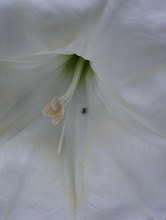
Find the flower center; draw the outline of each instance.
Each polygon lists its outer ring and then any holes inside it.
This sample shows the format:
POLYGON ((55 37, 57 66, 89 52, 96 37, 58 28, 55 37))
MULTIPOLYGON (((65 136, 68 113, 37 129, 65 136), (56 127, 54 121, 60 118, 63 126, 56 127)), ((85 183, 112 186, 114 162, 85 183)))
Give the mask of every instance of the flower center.
POLYGON ((57 154, 60 155, 61 153, 62 145, 64 134, 65 127, 67 115, 67 108, 76 90, 82 74, 86 61, 86 60, 81 57, 79 57, 76 65, 73 77, 68 89, 63 96, 59 97, 60 98, 55 97, 44 107, 42 112, 43 112, 44 115, 50 117, 53 124, 56 125, 60 122, 64 115, 64 122, 62 128, 61 135, 58 148, 57 154), (65 111, 66 108, 66 113, 65 111))

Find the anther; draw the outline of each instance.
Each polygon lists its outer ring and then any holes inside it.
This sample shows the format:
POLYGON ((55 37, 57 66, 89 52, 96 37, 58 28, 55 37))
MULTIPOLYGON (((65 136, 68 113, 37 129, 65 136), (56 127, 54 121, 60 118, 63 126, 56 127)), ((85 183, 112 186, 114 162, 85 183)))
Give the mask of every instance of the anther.
POLYGON ((56 111, 57 110, 61 108, 63 108, 64 104, 61 100, 61 103, 60 100, 55 97, 54 97, 51 102, 51 107, 54 108, 52 109, 56 111))
POLYGON ((56 110, 54 116, 52 116, 52 123, 55 125, 57 125, 63 117, 64 113, 64 109, 65 108, 61 107, 60 108, 56 110))
POLYGON ((44 108, 43 110, 43 114, 50 117, 51 119, 52 117, 52 123, 55 125, 57 125, 63 117, 64 113, 64 109, 62 105, 57 101, 58 102, 57 107, 58 108, 54 108, 52 107, 52 103, 48 103, 44 108))
POLYGON ((55 112, 52 107, 51 104, 52 103, 48 103, 43 109, 42 113, 46 116, 48 116, 52 118, 54 116, 55 112))

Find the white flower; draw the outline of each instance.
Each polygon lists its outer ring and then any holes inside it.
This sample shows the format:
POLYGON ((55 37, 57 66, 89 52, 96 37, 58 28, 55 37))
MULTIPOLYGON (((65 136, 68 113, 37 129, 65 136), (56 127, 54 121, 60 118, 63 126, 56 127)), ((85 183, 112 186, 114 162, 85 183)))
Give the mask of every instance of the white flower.
POLYGON ((164 220, 166 216, 166 86, 166 5, 165 1, 146 0, 113 1, 87 0, 82 1, 74 0, 67 1, 57 0, 53 1, 35 0, 13 1, 1 0, 0 5, 0 158, 0 220, 61 220, 65 219, 88 220, 164 220), (49 109, 43 111, 52 118, 42 116, 42 109, 46 104, 49 109))

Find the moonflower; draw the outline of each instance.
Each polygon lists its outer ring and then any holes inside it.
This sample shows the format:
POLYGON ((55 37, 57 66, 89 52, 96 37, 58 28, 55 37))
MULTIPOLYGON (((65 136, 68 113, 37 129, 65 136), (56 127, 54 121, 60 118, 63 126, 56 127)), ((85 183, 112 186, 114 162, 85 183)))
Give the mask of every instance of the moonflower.
POLYGON ((34 0, 14 1, 0 0, 0 156, 0 220, 7 220, 86 220, 164 220, 166 216, 166 75, 166 3, 162 0, 146 0, 113 1, 87 0, 82 1, 74 0, 67 1, 59 0, 34 0))

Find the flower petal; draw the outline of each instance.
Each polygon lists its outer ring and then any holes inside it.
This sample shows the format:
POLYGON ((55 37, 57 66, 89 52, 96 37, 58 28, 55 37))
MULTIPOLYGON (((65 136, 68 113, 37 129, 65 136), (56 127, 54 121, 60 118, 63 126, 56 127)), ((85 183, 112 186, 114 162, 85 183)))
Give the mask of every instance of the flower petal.
POLYGON ((4 57, 10 57, 30 55, 37 53, 54 51, 65 48, 69 45, 75 42, 79 41, 80 44, 76 43, 74 52, 70 50, 70 53, 76 53, 77 48, 80 48, 83 40, 86 36, 86 39, 97 22, 97 18, 102 8, 105 4, 105 1, 93 0, 90 1, 86 0, 82 1, 74 0, 67 1, 63 0, 47 0, 49 1, 41 0, 33 0, 16 1, 2 0, 0 3, 0 34, 1 32, 0 41, 0 59, 4 59, 4 57))
POLYGON ((25 59, 13 61, 1 61, 0 86, 0 95, 1 93, 0 102, 0 140, 1 144, 13 137, 15 135, 42 113, 43 108, 55 95, 59 96, 63 94, 67 89, 73 74, 73 66, 75 62, 70 56, 44 56, 38 57, 28 58, 34 60, 29 60, 25 59))
POLYGON ((71 103, 64 137, 62 157, 58 158, 56 154, 61 129, 61 125, 54 127, 47 118, 40 116, 15 137, 1 147, 0 152, 0 159, 1 163, 0 174, 2 181, 0 181, 0 217, 15 220, 30 219, 34 220, 39 219, 43 220, 50 219, 80 219, 78 220, 89 219, 96 220, 101 218, 105 220, 112 218, 116 220, 140 219, 144 220, 155 219, 164 219, 166 215, 166 207, 165 202, 166 192, 165 188, 166 180, 165 170, 166 162, 166 149, 159 145, 146 142, 132 134, 129 130, 124 127, 119 118, 111 108, 107 108, 106 96, 100 97, 103 92, 102 87, 90 70, 87 76, 86 93, 85 86, 82 82, 71 103), (83 107, 87 108, 87 114, 81 113, 83 107))
MULTIPOLYGON (((80 185, 82 176, 79 174, 80 162, 79 158, 82 158, 81 147, 84 143, 85 117, 81 114, 82 106, 86 106, 85 95, 85 88, 81 86, 73 98, 69 107, 69 111, 66 125, 62 151, 62 156, 58 157, 57 154, 57 150, 62 127, 61 123, 54 127, 50 121, 50 120, 40 115, 21 131, 11 139, 3 144, 0 149, 0 159, 1 163, 0 170, 0 219, 24 220, 34 220, 38 219, 42 220, 51 219, 49 220, 60 219, 64 219, 73 220, 77 214, 76 200, 82 201, 82 196, 83 192, 79 189, 83 186, 80 185)), ((56 95, 58 91, 57 83, 56 95)), ((48 86, 51 86, 50 81, 48 86)), ((55 89, 49 88, 53 91, 55 89)))
MULTIPOLYGON (((153 0, 144 1, 140 0, 130 1, 122 1, 111 20, 111 16, 109 12, 111 9, 111 3, 108 3, 108 7, 107 13, 103 14, 103 22, 99 32, 94 42, 92 60, 93 67, 96 72, 107 84, 110 89, 110 96, 116 97, 117 102, 121 103, 122 108, 127 110, 130 117, 152 133, 165 138, 166 130, 166 98, 166 44, 166 3, 161 0, 157 2, 153 0)), ((126 113, 124 111, 124 118, 126 117, 126 113)))
POLYGON ((23 220, 21 219, 30 220, 28 219, 34 220, 38 219, 42 220, 51 219, 51 220, 58 219, 64 219, 66 215, 70 215, 71 209, 65 205, 65 197, 67 190, 69 191, 65 185, 64 176, 63 162, 62 158, 58 158, 56 154, 59 137, 59 128, 54 128, 49 121, 42 116, 28 126, 14 138, 6 143, 0 150, 0 159, 1 163, 0 172, 1 179, 0 184, 0 218, 2 219, 23 220))
MULTIPOLYGON (((107 219, 121 220, 136 219, 134 220, 165 219, 166 213, 166 205, 165 201, 166 195, 166 191, 165 187, 166 183, 166 174, 165 170, 166 164, 166 148, 160 146, 160 142, 157 143, 159 144, 146 142, 132 134, 130 130, 124 127, 121 120, 111 108, 107 109, 107 104, 104 100, 100 99, 100 91, 94 77, 88 79, 87 83, 88 93, 88 103, 87 126, 87 133, 83 159, 84 169, 83 175, 84 179, 84 214, 85 218, 95 220, 100 219, 109 220, 107 219)), ((83 217, 79 219, 84 219, 83 217)))

